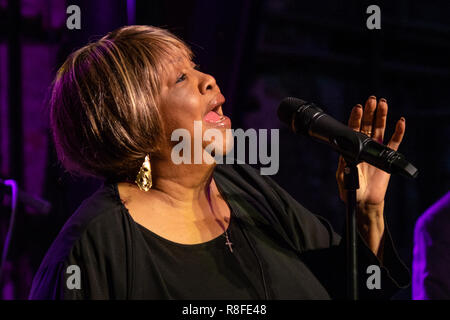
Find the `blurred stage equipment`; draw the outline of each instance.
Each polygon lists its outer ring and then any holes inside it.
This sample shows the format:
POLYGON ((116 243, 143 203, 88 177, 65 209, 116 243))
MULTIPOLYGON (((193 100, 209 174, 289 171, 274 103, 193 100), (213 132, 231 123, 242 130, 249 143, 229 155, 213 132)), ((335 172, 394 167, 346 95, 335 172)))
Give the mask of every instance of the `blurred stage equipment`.
POLYGON ((34 209, 36 213, 45 215, 49 213, 51 209, 51 204, 48 202, 38 197, 25 192, 18 188, 18 183, 14 180, 10 179, 6 180, 0 179, 0 206, 3 205, 3 198, 4 194, 11 194, 11 213, 3 247, 1 259, 0 264, 0 280, 1 280, 10 245, 13 230, 14 226, 17 208, 18 203, 21 203, 29 207, 34 209))

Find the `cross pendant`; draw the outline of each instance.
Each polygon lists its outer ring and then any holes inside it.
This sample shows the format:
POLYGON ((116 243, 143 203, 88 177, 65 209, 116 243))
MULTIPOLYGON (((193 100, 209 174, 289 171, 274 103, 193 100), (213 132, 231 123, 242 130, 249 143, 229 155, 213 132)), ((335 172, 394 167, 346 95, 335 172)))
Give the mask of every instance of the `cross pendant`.
POLYGON ((228 241, 230 240, 228 238, 225 244, 229 246, 230 251, 233 252, 232 247, 232 242, 228 241))

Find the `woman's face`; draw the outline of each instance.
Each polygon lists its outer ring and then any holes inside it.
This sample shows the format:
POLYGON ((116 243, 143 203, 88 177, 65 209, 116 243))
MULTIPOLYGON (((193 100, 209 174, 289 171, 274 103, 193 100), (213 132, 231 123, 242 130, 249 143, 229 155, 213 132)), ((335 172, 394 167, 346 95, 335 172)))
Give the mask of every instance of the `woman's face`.
MULTIPOLYGON (((223 114, 222 107, 225 100, 214 78, 210 75, 203 73, 196 69, 196 65, 190 60, 183 58, 169 64, 169 67, 166 73, 162 78, 162 85, 160 97, 160 108, 166 131, 167 139, 170 143, 171 134, 177 129, 185 129, 189 132, 191 140, 191 163, 194 163, 194 143, 201 145, 202 151, 210 144, 209 148, 214 146, 216 152, 221 152, 223 156, 232 149, 233 139, 231 135, 231 120, 223 114), (197 135, 194 134, 194 121, 197 121, 195 131, 197 135), (205 139, 207 135, 212 134, 209 138, 205 139), (201 141, 194 141, 194 139, 201 139, 201 141)), ((176 141, 168 144, 170 148, 180 142, 176 141)), ((207 157, 211 157, 207 153, 207 157)))

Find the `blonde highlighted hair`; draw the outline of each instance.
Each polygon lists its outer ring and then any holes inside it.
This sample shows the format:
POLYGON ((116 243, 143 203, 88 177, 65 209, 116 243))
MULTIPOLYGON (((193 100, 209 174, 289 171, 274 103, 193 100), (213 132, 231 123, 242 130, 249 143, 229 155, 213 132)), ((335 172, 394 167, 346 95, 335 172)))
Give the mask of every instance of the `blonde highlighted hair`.
POLYGON ((68 172, 77 176, 92 176, 104 179, 120 181, 133 181, 147 153, 157 154, 163 141, 164 129, 159 108, 159 95, 161 88, 161 78, 171 60, 179 58, 192 58, 192 52, 185 43, 166 30, 149 26, 126 26, 109 33, 98 41, 89 44, 71 54, 58 71, 53 84, 50 106, 50 123, 55 146, 59 160, 68 172))

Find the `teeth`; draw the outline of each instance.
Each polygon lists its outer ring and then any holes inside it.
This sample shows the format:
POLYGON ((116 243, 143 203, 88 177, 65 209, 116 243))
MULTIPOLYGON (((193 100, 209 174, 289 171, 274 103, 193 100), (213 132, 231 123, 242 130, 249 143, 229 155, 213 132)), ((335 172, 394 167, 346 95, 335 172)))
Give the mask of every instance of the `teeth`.
POLYGON ((224 115, 220 112, 220 107, 222 106, 218 106, 214 108, 213 111, 219 115, 222 116, 224 115))

